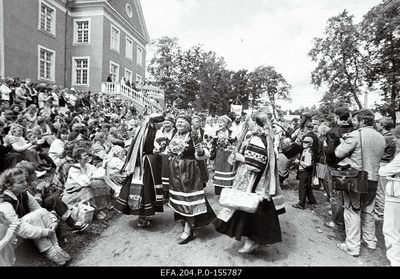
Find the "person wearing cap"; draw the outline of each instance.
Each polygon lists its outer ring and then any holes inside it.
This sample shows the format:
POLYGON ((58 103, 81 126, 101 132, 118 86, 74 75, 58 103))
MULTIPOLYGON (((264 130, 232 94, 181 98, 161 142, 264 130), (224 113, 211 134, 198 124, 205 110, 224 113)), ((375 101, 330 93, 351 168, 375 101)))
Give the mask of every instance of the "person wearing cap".
POLYGON ((305 209, 306 205, 306 198, 312 206, 316 204, 316 200, 313 194, 312 186, 311 185, 311 181, 314 163, 314 155, 311 149, 312 145, 313 145, 314 141, 312 137, 304 137, 302 141, 302 145, 303 149, 301 156, 298 162, 299 164, 298 175, 299 173, 299 183, 298 187, 299 203, 291 205, 295 208, 301 209, 305 209))
POLYGON ((169 198, 169 172, 168 161, 169 159, 167 154, 166 147, 170 141, 177 131, 175 127, 175 118, 171 115, 166 115, 164 123, 162 129, 158 130, 157 131, 154 144, 155 147, 154 152, 156 154, 160 154, 162 158, 162 173, 161 177, 162 181, 163 189, 164 202, 167 202, 169 198))
POLYGON ((344 218, 346 237, 345 242, 337 244, 337 247, 351 256, 358 257, 361 249, 361 244, 372 250, 376 249, 377 243, 375 221, 374 215, 376 192, 379 179, 379 168, 381 159, 384 154, 386 144, 384 136, 373 128, 375 113, 369 109, 363 109, 352 113, 352 120, 355 130, 350 133, 335 149, 335 155, 340 161, 339 166, 350 166, 358 171, 363 170, 368 172, 368 193, 359 193, 343 191, 344 214, 344 218))
POLYGON ((199 141, 198 136, 191 133, 191 126, 192 120, 190 116, 183 114, 177 115, 176 126, 177 132, 167 146, 167 153, 169 157, 169 171, 170 175, 169 188, 169 206, 173 208, 175 221, 184 220, 184 228, 182 233, 178 240, 178 244, 185 244, 194 239, 194 229, 208 225, 216 216, 206 197, 202 177, 202 173, 199 163, 209 158, 209 151, 201 141, 199 141))
POLYGON ((229 129, 232 121, 227 115, 223 115, 218 118, 218 127, 214 135, 211 144, 211 155, 210 159, 214 161, 214 168, 215 170, 213 178, 213 185, 215 189, 215 194, 219 195, 222 189, 226 187, 231 188, 235 177, 234 166, 228 163, 228 158, 232 152, 231 148, 237 140, 237 138, 233 136, 233 131, 229 129))
POLYGON ((119 196, 113 202, 114 208, 124 214, 139 216, 138 221, 138 227, 149 227, 151 223, 148 217, 153 215, 157 212, 163 212, 163 188, 161 179, 162 167, 162 159, 158 154, 154 154, 154 144, 157 131, 163 126, 165 118, 161 113, 152 113, 144 120, 138 129, 130 145, 126 159, 121 171, 125 171, 127 176, 123 183, 119 196), (138 207, 132 206, 131 200, 135 190, 140 194, 140 203, 138 207))

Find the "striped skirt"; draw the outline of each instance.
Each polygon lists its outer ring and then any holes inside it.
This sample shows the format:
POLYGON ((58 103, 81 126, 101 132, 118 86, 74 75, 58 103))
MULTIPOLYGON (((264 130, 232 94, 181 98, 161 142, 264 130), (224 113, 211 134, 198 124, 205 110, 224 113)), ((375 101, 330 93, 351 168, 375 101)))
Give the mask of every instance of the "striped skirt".
POLYGON ((183 220, 196 227, 203 226, 209 224, 216 216, 208 202, 205 195, 202 178, 201 177, 201 171, 197 160, 193 159, 174 159, 169 161, 170 180, 169 181, 169 193, 170 197, 169 202, 169 206, 175 211, 175 220, 183 220))
POLYGON ((231 188, 233 184, 235 177, 236 173, 234 170, 234 166, 228 163, 228 158, 232 152, 221 150, 223 149, 218 149, 216 155, 214 162, 214 166, 215 170, 213 178, 213 185, 215 190, 215 194, 218 196, 223 188, 231 188))
POLYGON ((143 178, 136 177, 139 170, 136 170, 125 179, 119 195, 112 203, 115 209, 126 215, 135 215, 146 216, 155 215, 155 212, 163 212, 163 195, 162 190, 163 188, 161 180, 161 172, 162 162, 160 156, 148 155, 144 156, 143 178))
POLYGON ((162 159, 162 173, 161 177, 163 189, 164 192, 168 192, 169 190, 169 160, 168 155, 161 155, 162 159))

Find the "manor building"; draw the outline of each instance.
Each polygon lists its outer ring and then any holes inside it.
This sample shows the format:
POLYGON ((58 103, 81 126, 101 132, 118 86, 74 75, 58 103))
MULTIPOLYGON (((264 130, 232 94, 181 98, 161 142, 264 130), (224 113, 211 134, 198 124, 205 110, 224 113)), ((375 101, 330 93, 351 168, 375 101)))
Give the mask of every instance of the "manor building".
POLYGON ((68 88, 73 87, 78 90, 97 92, 101 91, 102 83, 106 82, 109 74, 113 82, 119 82, 123 76, 131 82, 144 81, 145 75, 146 47, 150 40, 139 0, 0 0, 0 79, 11 77, 23 79, 29 78, 35 83, 43 83, 54 84, 68 88))

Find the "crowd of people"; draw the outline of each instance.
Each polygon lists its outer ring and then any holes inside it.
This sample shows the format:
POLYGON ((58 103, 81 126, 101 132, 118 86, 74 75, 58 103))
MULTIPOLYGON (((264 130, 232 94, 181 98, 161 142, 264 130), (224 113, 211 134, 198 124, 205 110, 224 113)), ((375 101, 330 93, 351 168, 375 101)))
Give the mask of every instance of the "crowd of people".
POLYGON ((83 233, 91 224, 78 220, 73 211, 77 204, 87 201, 94 209, 94 219, 103 220, 108 210, 116 210, 124 214, 137 216, 138 228, 152 226, 150 216, 162 213, 166 204, 173 209, 175 221, 183 223, 182 233, 176 242, 183 245, 197 238, 196 230, 212 223, 217 232, 237 240, 246 239, 244 246, 239 249, 238 253, 252 253, 262 246, 283 241, 279 218, 286 211, 281 186, 294 170, 297 175, 299 201, 293 207, 300 210, 314 208, 317 202, 313 192, 316 185, 325 191, 331 205, 332 219, 324 224, 329 228, 346 230, 346 240, 336 246, 351 256, 359 256, 361 244, 376 250, 375 220, 382 220, 388 259, 393 266, 400 265, 400 230, 396 217, 399 212, 400 191, 399 160, 400 129, 388 118, 375 119, 374 111, 366 109, 351 112, 346 108, 335 109, 333 123, 314 118, 305 113, 293 120, 274 119, 266 107, 248 114, 238 115, 231 113, 214 116, 203 113, 169 108, 162 112, 139 115, 131 102, 100 93, 81 92, 56 86, 32 85, 29 79, 19 83, 8 77, 1 86, 0 151, 0 265, 12 265, 15 260, 12 243, 18 238, 33 239, 39 251, 57 265, 65 265, 72 257, 58 245, 56 230, 59 225, 66 225, 75 233, 83 233), (215 195, 220 196, 226 188, 242 192, 249 191, 258 195, 259 203, 254 213, 226 207, 216 213, 206 197, 205 190, 209 181, 215 195), (337 191, 333 185, 331 171, 349 167, 368 172, 368 193, 337 191))

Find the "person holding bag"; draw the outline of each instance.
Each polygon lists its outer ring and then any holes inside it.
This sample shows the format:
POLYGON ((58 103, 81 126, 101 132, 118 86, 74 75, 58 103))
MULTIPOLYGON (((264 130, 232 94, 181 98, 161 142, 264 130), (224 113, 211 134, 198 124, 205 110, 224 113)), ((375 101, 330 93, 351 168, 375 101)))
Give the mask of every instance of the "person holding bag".
POLYGON ((337 247, 343 251, 355 257, 359 257, 361 242, 371 249, 376 249, 377 239, 375 233, 375 224, 374 213, 376 190, 379 178, 378 171, 381 159, 384 153, 386 143, 384 137, 373 128, 373 124, 375 116, 374 111, 367 109, 363 109, 352 113, 352 122, 355 130, 348 135, 335 150, 335 155, 341 161, 337 164, 342 167, 349 166, 358 171, 362 170, 368 172, 368 179, 363 182, 368 184, 368 193, 363 193, 348 191, 343 191, 344 218, 346 238, 344 243, 338 243, 337 247), (362 148, 361 145, 361 137, 362 139, 362 148))
POLYGON ((214 223, 216 230, 221 233, 240 241, 243 237, 247 237, 245 244, 238 252, 241 253, 251 253, 255 251, 263 245, 276 243, 282 240, 279 220, 278 215, 285 212, 282 193, 280 189, 276 155, 274 150, 272 129, 268 117, 268 111, 261 110, 257 112, 255 117, 256 125, 249 123, 250 129, 253 133, 246 146, 244 145, 239 149, 243 152, 234 152, 231 159, 234 161, 240 162, 237 168, 237 173, 232 188, 241 191, 246 192, 250 187, 252 193, 257 193, 260 197, 260 201, 254 213, 252 213, 232 208, 223 208, 219 213, 214 223))
MULTIPOLYGON (((385 190, 384 214, 383 219, 383 233, 385 241, 386 251, 386 255, 390 262, 391 266, 400 266, 400 224, 399 220, 400 212, 400 153, 397 154, 392 161, 384 166, 381 166, 379 170, 379 175, 387 179, 385 190)), ((400 151, 400 126, 396 126, 392 131, 396 145, 396 149, 400 151)))

